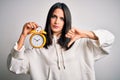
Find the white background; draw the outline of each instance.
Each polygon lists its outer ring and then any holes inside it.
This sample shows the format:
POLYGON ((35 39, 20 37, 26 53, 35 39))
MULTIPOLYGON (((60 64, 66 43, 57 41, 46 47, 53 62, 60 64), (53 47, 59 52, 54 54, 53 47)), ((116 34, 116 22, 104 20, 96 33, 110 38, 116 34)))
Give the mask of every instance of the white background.
MULTIPOLYGON (((95 67, 96 75, 96 79, 99 80, 120 80, 120 64, 119 60, 120 54, 120 34, 119 30, 120 24, 120 0, 0 0, 0 80, 29 80, 30 78, 30 76, 26 75, 16 75, 10 72, 9 71, 7 67, 7 57, 10 52, 11 49, 16 41, 17 41, 22 30, 23 25, 27 22, 32 21, 36 22, 40 25, 44 27, 46 21, 46 17, 49 9, 53 4, 59 1, 62 2, 66 3, 70 9, 72 16, 72 26, 74 27, 78 27, 81 29, 91 30, 92 29, 106 29, 112 32, 115 36, 115 41, 111 50, 111 54, 108 56, 96 62, 95 67)), ((28 36, 25 44, 27 45, 25 46, 29 46, 29 42, 28 41, 29 37, 28 36)))

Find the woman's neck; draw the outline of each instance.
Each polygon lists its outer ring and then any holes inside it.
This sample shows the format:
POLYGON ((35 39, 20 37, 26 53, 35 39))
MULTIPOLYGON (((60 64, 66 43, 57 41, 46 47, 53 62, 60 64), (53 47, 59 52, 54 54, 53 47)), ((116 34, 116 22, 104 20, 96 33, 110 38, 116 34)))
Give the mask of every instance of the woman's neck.
POLYGON ((58 38, 61 36, 61 33, 55 33, 52 35, 58 38))

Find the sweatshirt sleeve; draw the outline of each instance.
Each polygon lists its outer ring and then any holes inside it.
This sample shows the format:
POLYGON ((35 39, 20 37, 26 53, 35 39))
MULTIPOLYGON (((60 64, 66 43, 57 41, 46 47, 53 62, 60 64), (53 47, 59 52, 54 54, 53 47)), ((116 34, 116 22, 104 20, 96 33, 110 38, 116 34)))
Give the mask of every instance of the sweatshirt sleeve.
POLYGON ((105 56, 106 54, 107 56, 110 52, 110 50, 114 41, 114 37, 115 38, 113 34, 110 32, 106 30, 94 30, 93 32, 98 38, 98 40, 91 40, 91 41, 93 45, 93 50, 92 48, 93 52, 95 61, 105 56))
POLYGON ((17 43, 16 43, 12 50, 11 51, 11 52, 8 57, 8 66, 9 70, 16 74, 22 74, 26 73, 24 74, 28 73, 29 69, 29 61, 26 55, 28 54, 25 54, 25 47, 24 46, 19 50, 17 50, 17 43))

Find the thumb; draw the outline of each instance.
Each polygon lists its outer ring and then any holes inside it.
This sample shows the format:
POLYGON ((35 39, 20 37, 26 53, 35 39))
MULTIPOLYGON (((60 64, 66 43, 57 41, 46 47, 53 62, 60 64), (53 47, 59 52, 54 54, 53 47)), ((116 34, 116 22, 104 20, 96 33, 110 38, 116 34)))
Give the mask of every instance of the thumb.
POLYGON ((75 40, 76 39, 71 39, 69 43, 68 42, 68 47, 70 47, 70 46, 75 40))

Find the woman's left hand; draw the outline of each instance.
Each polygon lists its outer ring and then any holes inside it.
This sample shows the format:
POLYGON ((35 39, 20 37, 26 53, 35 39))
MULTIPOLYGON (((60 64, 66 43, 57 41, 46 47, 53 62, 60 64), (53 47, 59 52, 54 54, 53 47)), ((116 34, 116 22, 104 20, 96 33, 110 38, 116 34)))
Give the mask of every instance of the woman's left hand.
POLYGON ((82 30, 74 28, 73 28, 71 29, 70 29, 66 35, 66 37, 71 39, 69 43, 68 42, 68 47, 75 41, 80 38, 90 38, 96 40, 98 39, 93 32, 89 31, 82 30))

